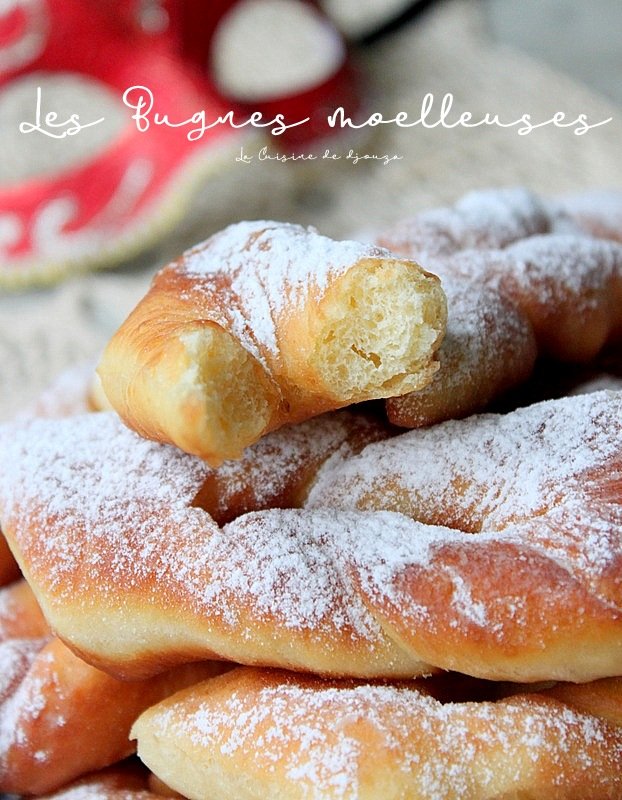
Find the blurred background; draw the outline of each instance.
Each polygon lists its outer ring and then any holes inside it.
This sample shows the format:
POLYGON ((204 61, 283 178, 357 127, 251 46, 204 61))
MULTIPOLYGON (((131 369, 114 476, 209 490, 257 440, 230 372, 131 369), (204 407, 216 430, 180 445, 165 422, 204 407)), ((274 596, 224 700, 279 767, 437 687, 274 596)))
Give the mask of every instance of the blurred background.
MULTIPOLYGON (((622 187, 622 4, 617 0, 435 0, 41 0, 4 0, 0 5, 0 420, 11 416, 65 366, 96 356, 108 337, 145 290, 154 271, 177 253, 239 218, 275 218, 315 225, 321 232, 338 237, 358 236, 425 208, 452 202, 466 191, 484 187, 522 184, 547 195, 586 189, 622 187), (425 94, 433 93, 437 107, 446 93, 453 95, 455 116, 469 110, 477 120, 489 113, 509 122, 527 114, 540 123, 561 111, 572 121, 583 113, 591 123, 612 120, 578 137, 572 129, 546 125, 523 137, 512 127, 399 128, 394 123, 334 133, 324 123, 327 112, 341 105, 359 123, 378 111, 388 120, 401 110, 416 120, 425 94), (216 124, 191 143, 185 134, 194 126, 155 125, 155 111, 180 124, 202 109, 209 122, 233 109, 237 122, 259 109, 267 121, 279 112, 294 120, 309 116, 311 121, 281 137, 270 137, 265 129, 216 124), (139 132, 122 95, 136 84, 149 89, 153 100, 149 130, 139 132), (339 157, 323 160, 326 150, 339 157)), ((146 92, 128 94, 129 105, 146 92)))

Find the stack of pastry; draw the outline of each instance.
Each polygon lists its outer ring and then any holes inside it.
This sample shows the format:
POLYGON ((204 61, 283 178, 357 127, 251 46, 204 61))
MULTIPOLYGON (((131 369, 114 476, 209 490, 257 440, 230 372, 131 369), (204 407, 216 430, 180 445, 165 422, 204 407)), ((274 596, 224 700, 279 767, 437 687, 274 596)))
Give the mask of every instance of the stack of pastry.
MULTIPOLYGON (((241 223, 226 229, 164 269, 105 350, 98 372, 112 411, 81 414, 87 392, 74 384, 75 406, 49 393, 30 418, 0 428, 0 523, 26 581, 4 588, 0 625, 7 666, 0 709, 0 790, 48 794, 89 771, 104 768, 130 753, 129 730, 151 779, 129 766, 81 778, 69 787, 74 797, 148 797, 150 791, 206 800, 277 798, 620 798, 622 792, 622 394, 605 391, 547 400, 500 413, 479 413, 527 382, 537 362, 591 362, 622 334, 622 197, 613 195, 545 201, 519 189, 473 193, 450 208, 426 212, 379 235, 377 244, 331 241, 309 229, 269 222, 241 223)), ((7 582, 15 568, 7 552, 7 582)))

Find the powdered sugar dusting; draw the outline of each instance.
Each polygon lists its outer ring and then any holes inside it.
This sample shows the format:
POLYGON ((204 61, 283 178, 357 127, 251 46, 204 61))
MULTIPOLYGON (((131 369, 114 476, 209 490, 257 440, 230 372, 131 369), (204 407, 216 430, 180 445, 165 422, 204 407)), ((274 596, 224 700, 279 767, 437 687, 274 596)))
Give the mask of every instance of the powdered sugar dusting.
POLYGON ((352 446, 387 437, 386 429, 381 425, 361 416, 344 411, 321 416, 299 424, 278 429, 245 450, 240 460, 226 462, 210 474, 214 487, 209 510, 218 522, 228 522, 232 517, 232 508, 239 512, 296 504, 310 475, 333 451, 340 449, 344 454, 352 451, 352 446))
POLYGON ((25 743, 24 723, 40 714, 46 702, 45 694, 37 690, 37 686, 27 679, 31 666, 39 656, 48 639, 12 639, 0 644, 0 675, 2 676, 0 690, 0 776, 6 767, 6 758, 11 748, 25 743))
POLYGON ((612 277, 622 278, 622 246, 615 242, 596 240, 586 237, 567 235, 533 237, 517 243, 508 248, 507 255, 517 259, 512 276, 524 290, 534 292, 541 303, 552 302, 569 295, 576 304, 575 313, 580 314, 582 310, 603 301, 597 292, 608 288, 612 277))
POLYGON ((376 497, 379 506, 393 508, 401 499, 415 518, 426 520, 455 510, 460 522, 455 525, 465 530, 500 529, 515 521, 529 519, 573 494, 586 492, 598 471, 608 471, 612 480, 615 476, 622 442, 619 420, 622 409, 622 397, 611 391, 545 402, 504 415, 482 415, 406 433, 383 442, 369 445, 360 455, 345 459, 334 456, 323 468, 310 494, 308 505, 317 506, 327 503, 349 508, 368 508, 376 497))
POLYGON ((590 191, 555 198, 555 206, 572 217, 590 233, 622 241, 622 191, 614 189, 590 191))
MULTIPOLYGON (((408 597, 397 588, 396 580, 412 569, 423 569, 422 577, 433 575, 438 554, 454 552, 456 561, 442 562, 443 577, 451 583, 451 625, 474 625, 502 638, 518 635, 515 627, 527 619, 520 606, 533 607, 535 596, 524 596, 524 588, 511 600, 511 587, 523 569, 504 564, 498 551, 496 570, 508 569, 506 598, 485 597, 487 581, 466 566, 468 558, 499 544, 505 554, 512 543, 522 552, 536 553, 558 564, 575 582, 617 609, 621 609, 620 582, 609 577, 618 574, 622 558, 622 510, 616 488, 622 476, 622 432, 619 421, 622 410, 622 395, 605 392, 543 403, 502 416, 485 415, 404 434, 382 443, 369 445, 360 455, 345 460, 335 455, 321 471, 307 503, 311 507, 371 510, 389 508, 429 524, 400 539, 389 530, 375 540, 359 540, 354 557, 366 595, 388 598, 408 617, 412 630, 422 623, 433 629, 429 608, 417 605, 417 589, 410 587, 408 597), (461 531, 479 532, 471 546, 461 531), (505 608, 506 622, 498 621, 501 607, 505 608), (437 525, 442 521, 456 529, 452 532, 437 525), (494 607, 497 624, 490 620, 494 607), (427 539, 425 556, 421 549, 427 539)), ((550 620, 541 619, 542 629, 555 624, 555 596, 545 603, 550 620)))
MULTIPOLYGON (((516 574, 509 561, 510 545, 540 553, 616 608, 621 607, 619 582, 609 579, 620 560, 621 513, 615 487, 620 479, 622 394, 600 393, 539 404, 504 416, 486 415, 415 431, 367 447, 356 457, 347 450, 337 451, 322 469, 305 508, 247 513, 221 528, 192 502, 207 473, 207 465, 170 447, 139 440, 110 414, 12 427, 2 443, 7 465, 0 483, 3 523, 27 558, 33 575, 61 603, 109 596, 117 606, 143 586, 147 602, 165 603, 174 609, 178 635, 183 637, 187 619, 205 620, 219 629, 218 653, 239 661, 308 666, 311 639, 319 657, 346 643, 371 664, 389 645, 370 607, 397 603, 413 634, 421 627, 434 634, 437 611, 418 590, 453 553, 452 569, 443 568, 443 579, 450 581, 449 625, 490 632, 499 642, 526 635, 520 628, 527 596, 521 586, 495 606, 482 595, 486 582, 469 570, 469 553, 477 557, 488 547, 502 547, 494 572, 516 574), (402 577, 419 571, 422 579, 401 590, 402 577), (480 532, 473 540, 466 531, 480 532)), ((556 628, 557 612, 552 599, 543 604, 542 631, 556 628)), ((416 642, 409 656, 422 668, 416 642)), ((386 675, 389 663, 377 667, 386 675)))
MULTIPOLYGON (((75 602, 79 595, 88 605, 96 594, 123 604, 124 592, 132 593, 139 586, 157 586, 155 601, 165 596, 183 604, 186 613, 219 622, 236 647, 240 639, 254 639, 256 620, 276 620, 286 641, 285 631, 322 631, 329 637, 346 637, 368 642, 372 650, 382 638, 377 624, 356 595, 343 558, 337 558, 330 539, 343 528, 356 529, 360 515, 345 514, 343 522, 335 524, 332 512, 305 519, 305 512, 286 511, 244 516, 221 530, 202 509, 190 505, 210 470, 202 461, 167 446, 145 441, 123 427, 113 414, 100 414, 58 421, 35 421, 25 426, 6 426, 1 442, 8 469, 4 471, 0 483, 2 521, 28 559, 32 575, 59 601, 75 602)), ((337 423, 330 441, 336 446, 350 426, 337 423)), ((366 520, 369 535, 384 524, 382 517, 366 520)))
POLYGON ((219 291, 231 294, 215 307, 209 313, 222 314, 226 325, 253 355, 263 362, 265 349, 274 356, 278 355, 276 321, 283 313, 299 308, 309 295, 320 297, 334 279, 344 274, 361 259, 392 257, 387 251, 371 245, 350 241, 337 242, 321 235, 314 229, 291 224, 268 221, 249 221, 231 225, 185 253, 180 263, 182 269, 196 281, 192 292, 202 291, 202 282, 212 293, 214 283, 219 282, 219 291))
POLYGON ((14 632, 20 619, 24 612, 22 607, 15 595, 15 593, 6 587, 0 588, 0 643, 4 642, 14 637, 14 632))
POLYGON ((306 798, 356 800, 366 786, 399 785, 406 794, 422 798, 500 796, 532 785, 537 792, 539 770, 553 769, 560 784, 576 781, 608 785, 621 781, 614 766, 622 751, 622 738, 612 739, 612 731, 602 722, 530 694, 495 703, 441 703, 426 693, 425 686, 326 684, 278 675, 252 676, 249 688, 246 670, 240 670, 228 678, 229 690, 226 695, 214 684, 214 698, 210 696, 210 683, 200 686, 189 702, 169 703, 154 711, 149 723, 157 737, 169 737, 175 742, 188 740, 205 754, 206 775, 213 760, 232 758, 260 782, 265 775, 295 787, 306 798))
POLYGON ((559 311, 564 307, 576 314, 607 302, 612 279, 622 279, 622 245, 615 242, 595 239, 582 235, 561 234, 528 237, 502 250, 465 250, 433 266, 440 273, 460 275, 494 287, 515 299, 528 315, 531 307, 535 303, 544 308, 548 305, 559 311))
POLYGON ((443 273, 442 264, 436 264, 435 269, 441 278, 448 301, 448 317, 446 334, 438 354, 440 367, 432 382, 424 389, 388 400, 391 418, 399 423, 403 414, 409 428, 444 419, 461 417, 485 407, 495 395, 523 379, 532 366, 536 355, 535 341, 531 324, 513 303, 506 300, 497 290, 461 276, 443 273))
POLYGON ((16 419, 28 419, 32 417, 58 418, 76 414, 86 413, 90 410, 89 395, 95 374, 95 363, 87 362, 69 368, 60 373, 56 378, 39 396, 35 401, 20 412, 16 419))
POLYGON ((601 374, 574 387, 569 393, 570 395, 589 394, 598 391, 610 390, 611 391, 622 391, 622 377, 611 374, 601 374))
POLYGON ((408 220, 403 221, 378 237, 379 243, 416 260, 430 269, 432 260, 472 248, 502 248, 522 238, 549 231, 550 221, 545 207, 536 195, 523 188, 511 188, 469 192, 452 207, 435 209, 423 212, 408 220))
POLYGON ((336 525, 334 516, 322 510, 310 515, 302 511, 284 510, 277 512, 261 512, 245 515, 224 528, 225 550, 223 554, 223 574, 227 563, 231 569, 227 588, 252 598, 257 617, 280 618, 281 625, 292 628, 351 630, 353 638, 374 639, 380 635, 379 628, 359 598, 347 569, 347 557, 341 545, 355 529, 362 535, 372 535, 386 521, 379 517, 374 520, 361 520, 360 515, 340 514, 336 525), (334 540, 336 531, 343 535, 342 542, 334 540), (361 531, 361 522, 369 524, 369 531, 361 531), (240 558, 231 558, 232 550, 237 550, 240 558), (237 542, 245 542, 244 548, 236 547, 237 542))

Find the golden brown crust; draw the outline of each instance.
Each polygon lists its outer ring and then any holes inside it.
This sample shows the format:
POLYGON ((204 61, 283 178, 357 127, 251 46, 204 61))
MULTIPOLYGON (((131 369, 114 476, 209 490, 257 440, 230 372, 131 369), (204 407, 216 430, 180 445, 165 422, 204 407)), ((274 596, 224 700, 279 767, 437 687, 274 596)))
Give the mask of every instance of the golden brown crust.
POLYGON ((531 374, 537 357, 537 345, 532 325, 516 305, 497 290, 465 277, 449 275, 443 277, 443 286, 448 298, 448 322, 446 335, 438 354, 439 370, 429 385, 418 391, 385 400, 388 419, 394 424, 410 428, 427 426, 449 419, 462 418, 484 409, 495 399, 510 389, 526 381, 531 374))
POLYGON ((86 664, 75 656, 57 639, 53 639, 39 651, 11 697, 0 710, 4 733, 3 750, 0 765, 0 787, 2 791, 20 794, 40 793, 50 791, 83 774, 116 762, 133 752, 133 746, 128 740, 128 732, 135 718, 146 708, 180 688, 194 683, 220 671, 218 665, 204 664, 187 666, 149 681, 137 682, 121 682, 86 664))
POLYGON ((50 792, 86 772, 104 767, 120 760, 134 751, 128 733, 133 721, 143 710, 175 691, 223 671, 224 665, 212 663, 191 664, 147 681, 137 682, 122 682, 81 661, 58 639, 53 637, 27 584, 23 581, 0 591, 0 662, 2 666, 0 699, 0 791, 21 794, 50 792))
POLYGON ((51 632, 32 591, 26 581, 20 580, 0 589, 0 643, 13 639, 44 639, 51 636, 51 632))
POLYGON ((609 343, 617 341, 622 331, 622 245, 575 235, 546 235, 520 241, 502 251, 463 251, 434 266, 448 288, 450 302, 447 338, 439 354, 441 368, 431 385, 424 390, 386 401, 388 416, 393 423, 408 427, 416 427, 482 410, 490 400, 525 380, 531 372, 537 355, 567 362, 589 362, 609 343), (473 296, 459 294, 455 306, 451 302, 455 295, 451 288, 455 281, 470 283, 473 296), (488 325, 482 312, 477 315, 478 292, 483 292, 489 318, 488 325), (490 347, 479 343, 487 336, 495 341, 490 347), (480 388, 479 393, 472 390, 473 383, 480 388), (475 319, 481 320, 480 327, 475 328, 475 319), (447 394, 452 399, 447 407, 447 394))
MULTIPOLYGON (((189 569, 206 570, 199 580, 189 579, 187 591, 179 585, 171 559, 188 558, 186 547, 180 549, 175 530, 185 530, 189 548, 226 545, 218 526, 200 508, 206 508, 221 522, 251 508, 265 508, 302 501, 312 472, 335 451, 356 452, 366 443, 387 435, 384 425, 344 411, 272 433, 251 448, 241 461, 229 463, 216 470, 174 448, 141 440, 110 414, 7 427, 8 440, 19 446, 20 431, 33 442, 24 449, 23 476, 31 482, 35 474, 42 482, 32 518, 20 499, 2 522, 8 531, 35 533, 39 525, 50 525, 46 537, 29 537, 29 545, 20 552, 47 616, 73 648, 92 663, 122 676, 145 677, 177 663, 215 656, 230 659, 254 657, 261 664, 277 656, 294 665, 309 657, 325 670, 337 659, 347 671, 353 658, 351 642, 344 629, 338 633, 342 642, 339 654, 317 646, 318 637, 308 631, 283 631, 277 644, 270 623, 256 620, 246 641, 235 634, 229 609, 245 601, 232 582, 224 593, 232 592, 211 618, 201 615, 202 596, 207 602, 221 577, 235 581, 235 573, 222 554, 207 559, 198 551, 190 557, 189 569), (108 574, 93 592, 85 589, 95 570, 107 564, 136 571, 129 580, 108 574), (62 497, 77 499, 74 490, 86 492, 71 526, 56 502, 62 497), (155 547, 153 563, 129 553, 122 539, 133 530, 133 547, 155 547), (48 469, 62 472, 67 491, 47 482, 48 469), (70 562, 78 569, 59 581, 57 569, 70 562), (69 562, 62 556, 64 535, 70 535, 69 562), (31 460, 43 455, 41 444, 48 453, 37 467, 31 460), (123 519, 130 524, 115 532, 116 522, 123 519), (91 540, 92 524, 103 534, 91 540), (93 545, 100 555, 85 553, 93 545), (108 499, 98 497, 102 488, 108 499), (156 528, 153 521, 162 515, 156 528)), ((364 659, 395 662, 394 670, 411 672, 412 659, 401 657, 380 635, 379 640, 363 646, 364 659)), ((237 551, 240 559, 249 560, 254 544, 241 539, 237 551)), ((244 613, 252 617, 252 604, 244 613)))
POLYGON ((616 726, 622 728, 622 677, 611 677, 583 684, 559 683, 542 691, 543 694, 561 701, 583 713, 587 713, 603 719, 616 726))
POLYGON ((502 797, 610 800, 618 797, 622 786, 618 763, 622 752, 622 732, 602 720, 572 710, 561 702, 535 694, 524 694, 494 702, 438 702, 423 681, 395 686, 329 682, 277 672, 239 669, 174 696, 142 714, 133 729, 141 758, 166 782, 188 796, 208 800, 229 796, 247 800, 267 797, 291 800, 313 797, 340 800, 356 796, 357 800, 405 800, 491 800, 502 797))
POLYGON ((146 437, 175 444, 216 464, 240 456, 244 448, 272 429, 356 402, 403 393, 427 384, 436 370, 434 355, 442 337, 447 309, 438 280, 413 262, 401 260, 380 249, 352 242, 334 242, 301 227, 267 223, 238 223, 190 251, 159 274, 148 293, 108 345, 98 370, 108 399, 127 424, 146 437), (399 320, 395 319, 396 306, 405 306, 399 320))
POLYGON ((8 544, 0 528, 0 587, 8 585, 17 580, 20 576, 20 569, 12 554, 8 544))
POLYGON ((439 667, 497 680, 590 680, 622 672, 622 602, 618 577, 622 556, 620 544, 620 393, 597 393, 532 406, 505 416, 490 415, 412 432, 367 446, 358 455, 339 447, 316 475, 304 508, 245 513, 221 527, 196 504, 209 467, 175 449, 141 440, 108 415, 10 429, 10 471, 1 481, 0 518, 53 626, 88 660, 119 675, 145 676, 186 660, 216 657, 248 664, 280 666, 326 674, 395 677, 413 676, 439 667))
POLYGON ((573 362, 589 362, 610 341, 618 339, 622 331, 622 247, 614 241, 622 235, 622 201, 618 192, 599 199, 585 193, 550 206, 523 190, 491 190, 467 194, 454 207, 425 212, 379 236, 378 242, 407 257, 415 258, 442 278, 449 300, 448 333, 439 353, 440 369, 432 383, 423 390, 386 400, 388 417, 395 424, 413 428, 484 410, 489 402, 525 380, 530 374, 537 355, 573 362), (470 293, 454 282, 471 283, 470 293), (594 236, 611 241, 598 241, 594 236))

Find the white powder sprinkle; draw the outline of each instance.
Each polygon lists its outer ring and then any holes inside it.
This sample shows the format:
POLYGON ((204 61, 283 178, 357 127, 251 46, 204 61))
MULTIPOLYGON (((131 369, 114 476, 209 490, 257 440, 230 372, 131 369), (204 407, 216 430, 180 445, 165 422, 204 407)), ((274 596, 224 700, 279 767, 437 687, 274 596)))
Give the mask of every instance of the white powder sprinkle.
POLYGON ((209 317, 232 331, 250 353, 263 362, 265 350, 278 357, 276 322, 283 314, 299 307, 309 295, 321 296, 334 279, 344 274, 361 259, 391 257, 389 252, 370 245, 351 241, 337 242, 321 235, 314 229, 291 224, 268 221, 249 221, 231 225, 185 253, 176 269, 182 269, 194 278, 193 296, 202 292, 211 297, 216 284, 221 298, 218 303, 210 303, 209 317))
POLYGON ((4 459, 0 484, 2 523, 30 562, 31 572, 59 602, 83 595, 87 604, 96 596, 114 598, 116 605, 141 585, 159 587, 145 602, 165 597, 179 606, 179 632, 184 632, 184 618, 210 621, 220 629, 219 652, 225 656, 283 665, 284 652, 314 637, 319 652, 348 640, 370 660, 386 643, 374 610, 396 608, 416 651, 417 630, 436 637, 440 616, 459 632, 477 628, 496 642, 531 636, 538 647, 559 623, 558 597, 565 586, 582 585, 613 611, 620 608, 620 584, 609 577, 621 557, 622 516, 616 488, 622 476, 621 394, 603 392, 539 404, 504 416, 484 415, 408 433, 367 447, 357 456, 338 450, 321 470, 305 510, 271 510, 244 514, 220 529, 202 509, 191 506, 209 471, 204 462, 168 447, 139 439, 110 414, 5 427, 0 435, 4 459), (559 568, 555 592, 546 584, 526 587, 521 581, 543 559, 559 568), (452 601, 439 609, 425 587, 438 580, 439 565, 452 601), (258 632, 267 624, 281 654, 273 657, 258 632), (489 553, 495 554, 483 577, 475 565, 489 553), (534 607, 544 614, 536 629, 529 629, 534 607))
POLYGON ((483 409, 497 393, 508 388, 531 367, 536 355, 535 340, 531 324, 522 312, 495 289, 482 285, 474 280, 444 272, 440 263, 433 266, 439 275, 448 301, 448 317, 446 334, 438 354, 440 367, 432 382, 425 389, 389 400, 392 412, 399 418, 402 413, 407 416, 409 427, 415 427, 414 423, 429 424, 431 415, 434 420, 461 417, 473 411, 483 409))
POLYGON ((439 257, 445 257, 469 248, 501 248, 526 237, 548 232, 550 225, 549 216, 544 206, 537 196, 523 188, 512 188, 471 192, 467 194, 452 207, 435 209, 423 212, 398 224, 377 238, 379 243, 397 252, 413 258, 426 267, 431 267, 432 262, 439 257))
POLYGON ((562 234, 551 234, 531 237, 516 242, 504 250, 465 250, 443 261, 436 262, 432 268, 443 274, 461 276, 495 288, 515 299, 530 317, 533 313, 533 307, 567 309, 578 316, 584 311, 606 303, 612 279, 622 277, 622 245, 612 241, 594 239, 584 235, 562 234))
POLYGON ((215 753, 219 758, 232 756, 261 782, 261 776, 274 771, 288 785, 295 785, 301 797, 318 800, 328 796, 341 800, 356 800, 364 784, 369 790, 370 768, 381 786, 384 776, 404 775, 414 796, 428 799, 494 793, 496 797, 536 782, 538 770, 552 766, 561 783, 568 780, 568 774, 606 786, 619 785, 614 764, 622 752, 622 736, 612 743, 612 730, 600 721, 528 694, 496 702, 441 703, 427 694, 425 683, 408 686, 329 684, 277 674, 248 677, 249 670, 239 670, 227 678, 228 693, 218 688, 218 681, 199 686, 190 703, 167 704, 149 720, 153 732, 176 743, 189 740, 205 754, 206 775, 215 753), (373 765, 369 763, 371 741, 374 749, 373 765))
POLYGON ((0 643, 0 778, 6 766, 6 758, 11 748, 24 743, 25 739, 24 724, 39 715, 45 702, 45 697, 31 681, 26 680, 31 666, 46 643, 48 639, 13 639, 0 643))

